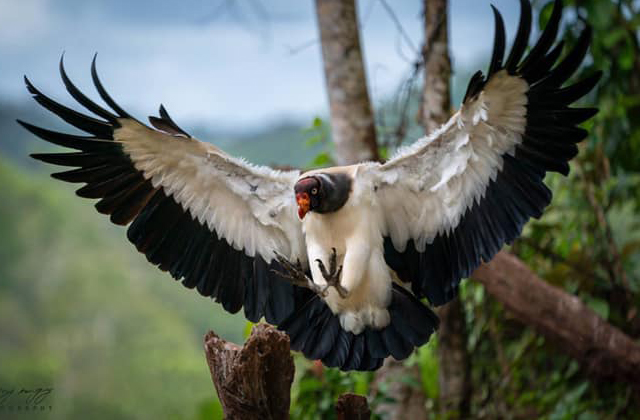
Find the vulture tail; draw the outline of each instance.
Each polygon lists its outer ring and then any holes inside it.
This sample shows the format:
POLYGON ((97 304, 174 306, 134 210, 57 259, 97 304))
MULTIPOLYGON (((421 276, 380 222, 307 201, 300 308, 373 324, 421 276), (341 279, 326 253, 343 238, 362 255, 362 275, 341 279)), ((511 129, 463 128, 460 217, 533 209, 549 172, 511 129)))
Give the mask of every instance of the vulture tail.
POLYGON ((398 360, 406 359, 415 348, 425 344, 433 332, 437 329, 439 322, 437 317, 431 310, 402 287, 393 284, 391 304, 388 308, 390 315, 390 324, 380 330, 368 327, 361 333, 356 335, 343 329, 340 324, 339 317, 333 313, 325 302, 316 295, 279 325, 279 329, 285 331, 290 337, 292 350, 301 351, 308 359, 321 360, 327 367, 337 367, 344 371, 356 370, 363 371, 379 369, 386 357, 391 356, 398 360))

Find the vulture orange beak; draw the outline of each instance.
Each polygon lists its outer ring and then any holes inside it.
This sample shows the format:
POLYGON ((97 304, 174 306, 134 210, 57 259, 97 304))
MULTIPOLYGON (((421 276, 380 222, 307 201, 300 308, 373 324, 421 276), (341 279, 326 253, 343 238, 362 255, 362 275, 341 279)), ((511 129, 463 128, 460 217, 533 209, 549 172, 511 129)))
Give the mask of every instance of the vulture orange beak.
POLYGON ((310 208, 310 200, 309 195, 305 192, 301 192, 303 193, 297 193, 296 195, 296 199, 298 206, 298 215, 301 220, 303 219, 310 208))

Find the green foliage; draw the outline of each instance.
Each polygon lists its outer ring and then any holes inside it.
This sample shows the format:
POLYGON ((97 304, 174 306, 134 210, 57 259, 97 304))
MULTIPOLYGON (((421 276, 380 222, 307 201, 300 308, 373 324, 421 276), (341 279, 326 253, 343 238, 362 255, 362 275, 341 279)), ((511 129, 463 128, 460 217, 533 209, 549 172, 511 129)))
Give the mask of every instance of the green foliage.
POLYGON ((346 373, 334 368, 325 368, 318 362, 309 362, 301 357, 297 358, 296 371, 300 375, 293 387, 291 418, 296 420, 319 419, 335 419, 335 403, 340 395, 348 392, 360 395, 368 396, 369 406, 374 412, 373 418, 379 418, 375 413, 375 409, 381 404, 389 404, 398 403, 390 395, 389 391, 396 381, 407 386, 422 390, 425 394, 428 406, 435 406, 438 396, 438 369, 436 349, 437 341, 434 337, 427 345, 419 349, 402 363, 408 368, 413 367, 417 365, 420 373, 420 381, 410 374, 380 380, 373 386, 374 372, 352 372, 346 373))
POLYGON ((3 186, 3 199, 0 205, 0 316, 0 386, 21 388, 52 387, 53 408, 49 418, 59 419, 166 418, 184 419, 221 417, 221 410, 213 388, 202 350, 202 337, 209 328, 233 341, 242 342, 243 316, 229 316, 221 307, 185 288, 149 264, 126 240, 123 229, 112 226, 87 203, 77 199, 69 188, 63 187, 40 174, 35 178, 0 159, 0 182, 3 186))
POLYGON ((320 150, 311 161, 306 165, 315 168, 331 166, 335 163, 331 155, 333 149, 331 140, 329 127, 325 121, 319 117, 315 117, 312 122, 311 126, 304 129, 302 134, 306 136, 305 145, 309 148, 315 148, 320 150))
MULTIPOLYGON (((640 321, 636 309, 640 304, 639 244, 640 226, 640 158, 640 119, 635 115, 640 109, 640 52, 637 41, 640 20, 635 12, 631 12, 632 2, 625 1, 615 2, 594 0, 569 2, 569 27, 582 28, 577 19, 583 18, 592 24, 594 31, 591 57, 580 71, 580 78, 603 69, 603 79, 591 96, 585 99, 585 106, 597 106, 601 110, 594 120, 584 124, 591 134, 572 163, 570 176, 548 175, 546 181, 555 196, 541 220, 528 222, 521 239, 515 241, 512 248, 539 276, 577 296, 603 318, 636 339, 640 336, 640 321)), ((485 295, 481 285, 467 281, 462 288, 469 332, 468 347, 472 360, 472 378, 473 388, 472 413, 490 417, 569 419, 578 418, 638 418, 640 406, 630 399, 630 389, 627 384, 600 381, 588 376, 581 366, 554 343, 516 321, 501 305, 485 295)), ((551 10, 548 5, 542 9, 539 20, 541 25, 547 20, 551 10)), ((572 44, 577 36, 577 32, 569 34, 568 43, 572 44)))
MULTIPOLYGON (((335 419, 335 403, 341 394, 348 392, 366 396, 369 390, 369 386, 373 378, 373 372, 356 372, 346 373, 334 368, 324 368, 319 361, 309 362, 301 358, 297 362, 296 370, 299 376, 294 387, 292 397, 293 402, 291 410, 291 418, 296 420, 329 419, 335 419)), ((376 406, 377 400, 370 401, 370 406, 376 406)))

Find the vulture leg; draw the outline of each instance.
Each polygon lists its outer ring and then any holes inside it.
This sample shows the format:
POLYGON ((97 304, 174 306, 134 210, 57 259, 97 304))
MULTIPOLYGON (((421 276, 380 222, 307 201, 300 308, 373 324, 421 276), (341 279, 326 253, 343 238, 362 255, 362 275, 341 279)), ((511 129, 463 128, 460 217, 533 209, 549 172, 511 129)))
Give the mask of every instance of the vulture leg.
POLYGON ((274 251, 277 260, 286 272, 276 271, 278 270, 271 270, 276 273, 283 279, 288 281, 297 286, 307 288, 311 290, 322 297, 326 297, 326 287, 323 288, 314 283, 312 279, 307 276, 299 260, 296 264, 292 264, 289 260, 277 252, 274 251))
POLYGON ((343 266, 342 265, 337 269, 337 260, 336 249, 332 247, 332 253, 330 257, 329 264, 329 269, 328 273, 324 264, 320 259, 316 259, 318 266, 327 284, 323 290, 326 294, 326 290, 331 286, 335 287, 339 295, 344 299, 348 297, 348 290, 343 287, 340 283, 340 277, 342 270, 343 266))

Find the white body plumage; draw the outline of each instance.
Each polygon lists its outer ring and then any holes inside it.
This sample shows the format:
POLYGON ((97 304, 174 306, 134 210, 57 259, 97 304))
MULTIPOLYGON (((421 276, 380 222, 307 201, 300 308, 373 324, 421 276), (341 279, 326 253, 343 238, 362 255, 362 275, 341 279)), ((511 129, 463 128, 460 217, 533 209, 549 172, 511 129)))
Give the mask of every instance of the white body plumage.
POLYGON ((377 328, 382 328, 389 324, 389 314, 387 310, 391 295, 391 284, 394 276, 384 260, 383 237, 384 216, 376 195, 373 183, 367 181, 367 177, 358 177, 358 170, 363 169, 360 165, 306 173, 305 176, 315 173, 346 173, 351 177, 360 181, 353 184, 353 189, 345 205, 336 212, 328 213, 319 213, 311 212, 303 219, 303 228, 313 281, 323 287, 326 282, 315 261, 327 262, 332 248, 337 249, 338 265, 342 265, 341 285, 349 291, 349 296, 344 300, 334 288, 329 288, 325 300, 333 312, 339 315, 341 324, 345 330, 358 334, 368 325, 377 328))

